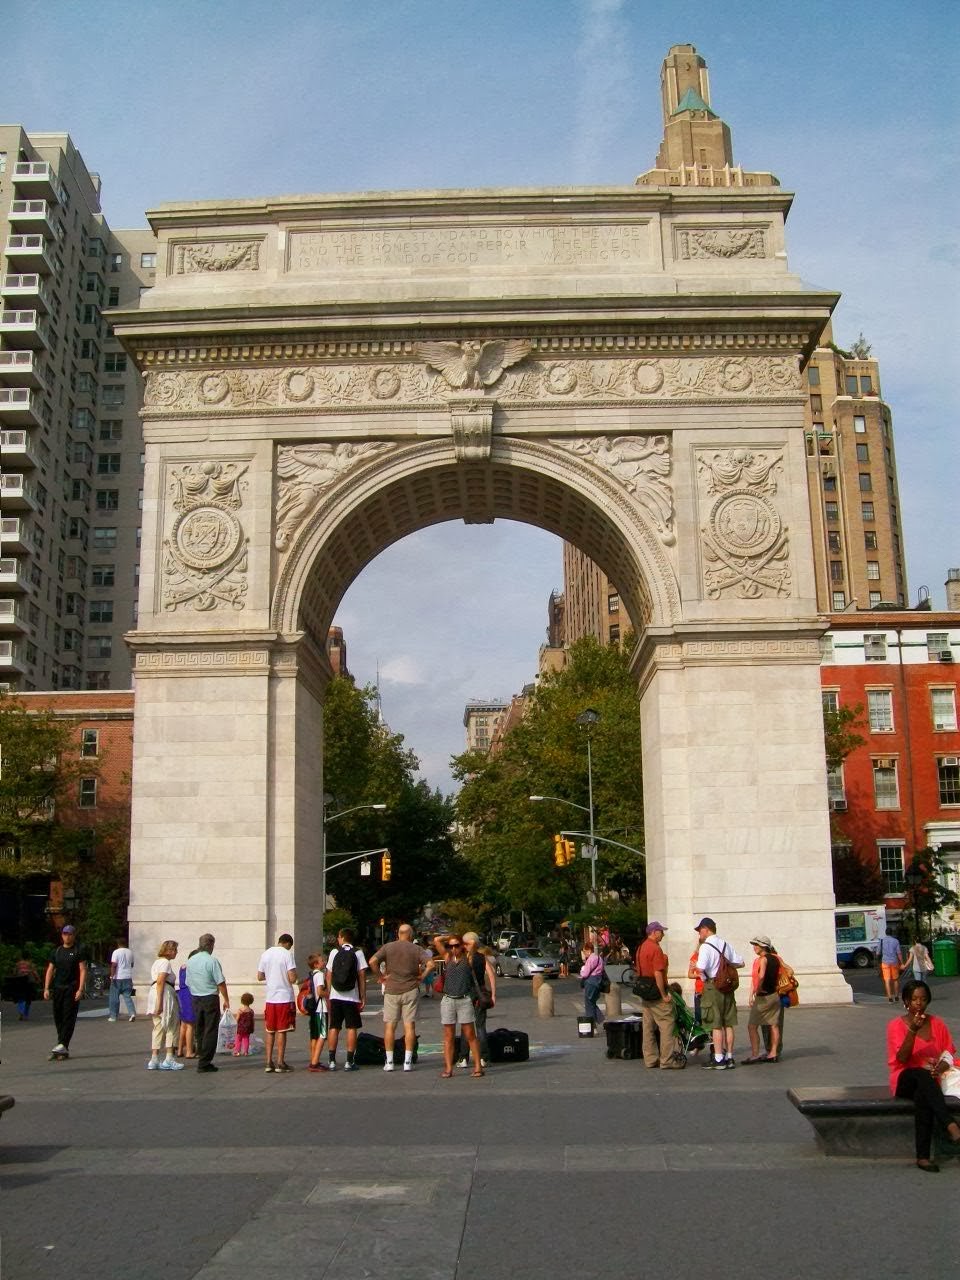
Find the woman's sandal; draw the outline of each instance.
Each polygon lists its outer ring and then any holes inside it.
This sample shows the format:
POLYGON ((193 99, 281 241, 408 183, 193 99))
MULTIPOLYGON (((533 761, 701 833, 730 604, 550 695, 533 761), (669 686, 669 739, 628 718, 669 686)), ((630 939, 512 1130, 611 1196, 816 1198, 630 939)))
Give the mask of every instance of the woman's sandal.
POLYGON ((764 1062, 768 1060, 765 1056, 750 1056, 740 1061, 742 1065, 750 1065, 764 1062))
POLYGON ((475 1070, 471 1072, 472 1077, 477 1078, 485 1076, 485 1072, 482 1068, 480 1071, 475 1070))
POLYGON ((453 1077, 454 1073, 451 1071, 447 1071, 445 1070, 440 1073, 440 1078, 448 1079, 453 1077))
POLYGON ((776 1064, 780 1061, 778 1056, 769 1056, 758 1059, 759 1062, 776 1064))

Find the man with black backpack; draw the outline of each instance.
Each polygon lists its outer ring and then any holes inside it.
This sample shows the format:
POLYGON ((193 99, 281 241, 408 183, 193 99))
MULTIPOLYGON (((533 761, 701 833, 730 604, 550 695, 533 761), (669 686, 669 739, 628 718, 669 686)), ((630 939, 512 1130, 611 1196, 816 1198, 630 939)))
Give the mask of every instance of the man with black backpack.
POLYGON ((327 962, 327 971, 330 989, 328 1038, 329 1070, 336 1070, 336 1053, 340 1029, 346 1027, 347 1058, 344 1070, 356 1070, 355 1054, 358 1032, 362 1026, 361 1012, 365 1004, 366 972, 369 966, 362 951, 354 947, 354 932, 345 927, 338 933, 338 946, 330 952, 327 962))
POLYGON ((745 961, 730 944, 716 934, 717 925, 712 918, 703 917, 696 928, 700 943, 696 964, 696 973, 704 980, 704 989, 701 999, 702 1026, 712 1035, 713 1053, 709 1060, 703 1064, 706 1069, 727 1070, 734 1068, 734 1044, 737 1021, 736 990, 739 980, 736 971, 744 966, 745 961))

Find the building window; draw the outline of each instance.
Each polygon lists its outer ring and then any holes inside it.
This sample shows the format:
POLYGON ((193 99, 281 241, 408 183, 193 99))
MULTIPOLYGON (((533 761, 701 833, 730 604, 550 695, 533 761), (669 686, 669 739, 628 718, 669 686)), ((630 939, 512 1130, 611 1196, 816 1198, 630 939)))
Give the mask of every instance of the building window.
POLYGON ((73 480, 71 487, 71 502, 87 503, 91 491, 90 486, 86 481, 80 480, 73 480))
POLYGON ((811 386, 820 386, 820 374, 819 367, 815 365, 809 365, 807 371, 808 384, 811 386))
POLYGON ((120 253, 114 253, 110 255, 109 264, 111 272, 117 272, 121 270, 123 265, 123 255, 120 253))
POLYGON ((822 690, 822 701, 823 711, 835 714, 839 709, 839 690, 822 690))
POLYGON ((949 652, 950 648, 949 641, 949 636, 947 632, 926 633, 927 656, 929 661, 938 661, 942 652, 949 652))
POLYGON ((833 475, 825 475, 823 478, 823 489, 825 493, 833 493, 837 492, 837 478, 833 475))
POLYGON ((91 582, 94 587, 113 587, 115 583, 115 566, 111 564, 93 566, 91 574, 91 582))
POLYGON ((858 462, 869 462, 869 446, 865 443, 856 443, 856 456, 858 462))
POLYGON ((880 580, 880 567, 879 562, 871 561, 866 561, 866 576, 868 580, 880 580))
POLYGON ((860 492, 868 492, 872 491, 872 476, 868 473, 859 473, 858 480, 860 492))
POLYGON ((91 658, 110 658, 112 655, 112 638, 108 636, 94 636, 88 638, 87 647, 87 655, 91 658))
POLYGON ((845 593, 842 591, 834 591, 832 594, 832 610, 835 612, 842 612, 846 607, 845 593))
POLYGON ((615 593, 608 596, 607 608, 609 613, 614 613, 619 612, 620 606, 620 595, 615 593))
POLYGON ((114 611, 113 600, 91 600, 89 607, 89 621, 92 623, 109 623, 113 621, 114 611))
POLYGON ((839 514, 838 503, 834 501, 827 501, 825 504, 825 515, 827 522, 834 523, 838 522, 839 518, 839 514))
POLYGON ((864 544, 866 550, 878 549, 878 540, 876 531, 872 530, 866 530, 864 534, 864 544))
POLYGON ((842 562, 838 561, 830 561, 831 580, 834 582, 842 583, 844 578, 843 567, 842 562))
POLYGON ((108 289, 108 295, 107 306, 111 308, 118 307, 120 300, 120 292, 119 287, 113 286, 108 289))
POLYGON ((828 534, 828 547, 831 552, 840 552, 841 548, 840 535, 838 531, 830 531, 828 534))
POLYGON ((78 807, 83 808, 89 808, 96 807, 97 803, 97 786, 98 780, 95 778, 80 778, 79 783, 78 807))
POLYGON ((140 256, 140 262, 141 268, 148 269, 155 269, 157 264, 157 252, 143 252, 140 256))
POLYGON ((853 397, 857 397, 859 393, 859 385, 857 375, 845 375, 845 381, 846 395, 853 397))
POLYGON ((123 406, 125 397, 125 389, 123 385, 117 385, 111 384, 102 386, 101 395, 101 403, 106 407, 112 408, 123 406))
POLYGON ((822 412, 822 397, 818 394, 811 394, 810 399, 810 405, 812 413, 819 414, 822 412))
POLYGON ((113 511, 118 510, 119 504, 119 491, 114 489, 98 489, 96 492, 96 508, 100 511, 113 511))
POLYGON ((875 513, 873 501, 864 501, 861 505, 861 510, 862 520, 866 523, 873 523, 875 520, 875 513))
POLYGON ((122 456, 120 453, 102 453, 97 455, 97 465, 96 469, 98 475, 116 474, 120 472, 121 468, 122 456))
POLYGON ((833 636, 829 633, 822 636, 819 643, 821 661, 825 663, 832 663, 834 659, 834 649, 833 636))
POLYGON ((96 757, 99 755, 99 731, 96 729, 83 729, 81 732, 81 738, 80 755, 85 758, 96 757))
POLYGON ((930 689, 933 727, 935 731, 956 731, 957 725, 955 688, 951 687, 930 689))
POLYGON ((104 690, 110 688, 110 675, 109 671, 91 671, 86 674, 86 682, 85 686, 87 690, 104 690))
POLYGON ((862 394, 867 395, 872 394, 873 390, 872 383, 872 377, 869 375, 860 375, 860 389, 862 394))
POLYGON ((877 758, 872 761, 875 804, 876 810, 890 810, 899 808, 899 799, 897 769, 897 761, 892 758, 877 758))
POLYGON ((127 357, 125 353, 105 353, 103 363, 104 372, 110 374, 118 374, 126 372, 127 366, 127 357))
POLYGON ((960 757, 954 756, 947 756, 937 759, 939 793, 939 801, 942 806, 960 805, 960 757))
POLYGON ((887 657, 887 640, 883 633, 877 634, 868 634, 864 636, 865 661, 885 661, 887 657))
POLYGON ((614 644, 619 643, 620 637, 620 627, 616 624, 612 624, 609 629, 609 643, 614 644))
POLYGON ((864 415, 854 415, 853 420, 854 432, 858 434, 862 434, 866 433, 866 420, 864 415))
POLYGON ((105 420, 100 422, 99 435, 99 440, 104 441, 118 440, 122 439, 123 429, 123 424, 121 420, 105 420))
POLYGON ((828 787, 828 800, 832 803, 845 801, 845 791, 842 764, 828 769, 827 773, 828 787))
POLYGON ((899 843, 879 843, 878 848, 880 870, 884 880, 885 892, 889 894, 903 893, 905 887, 903 845, 899 843))
POLYGON ((116 527, 102 527, 93 529, 93 546, 95 551, 114 550, 117 544, 117 531, 116 527))
POLYGON ((882 602, 882 592, 873 590, 868 593, 868 604, 870 608, 878 607, 882 602))
MULTIPOLYGON (((874 733, 881 733, 892 732, 894 727, 893 718, 893 711, 892 690, 870 689, 867 693, 869 723, 870 731, 874 733)), ((91 602, 91 621, 93 604, 91 602)))

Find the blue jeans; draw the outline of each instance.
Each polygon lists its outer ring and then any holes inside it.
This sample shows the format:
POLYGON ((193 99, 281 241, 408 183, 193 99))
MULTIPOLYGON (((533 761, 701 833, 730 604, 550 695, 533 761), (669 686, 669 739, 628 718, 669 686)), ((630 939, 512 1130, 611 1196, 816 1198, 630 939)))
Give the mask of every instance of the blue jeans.
POLYGON ((597 975, 586 978, 584 988, 584 1004, 586 1016, 591 1018, 598 1027, 605 1020, 597 1004, 597 998, 600 989, 601 977, 597 975))
POLYGON ((131 979, 120 979, 112 978, 110 982, 108 996, 108 1012, 110 1018, 116 1019, 119 1014, 121 996, 123 999, 129 1016, 135 1016, 135 1005, 132 995, 133 985, 131 979))

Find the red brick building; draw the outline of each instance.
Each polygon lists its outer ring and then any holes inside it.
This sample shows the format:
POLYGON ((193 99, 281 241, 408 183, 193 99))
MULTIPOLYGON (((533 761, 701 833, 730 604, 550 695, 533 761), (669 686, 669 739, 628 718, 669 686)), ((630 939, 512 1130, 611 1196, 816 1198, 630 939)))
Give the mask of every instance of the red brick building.
MULTIPOLYGON (((888 906, 897 909, 904 907, 904 870, 918 850, 928 846, 939 850, 947 863, 948 886, 960 893, 960 735, 957 716, 960 679, 960 614, 894 610, 833 614, 824 640, 821 679, 825 706, 863 707, 862 724, 856 729, 865 740, 828 779, 834 844, 846 845, 866 863, 879 867, 888 889, 888 906)), ((956 928, 960 919, 949 918, 942 923, 956 928)))

